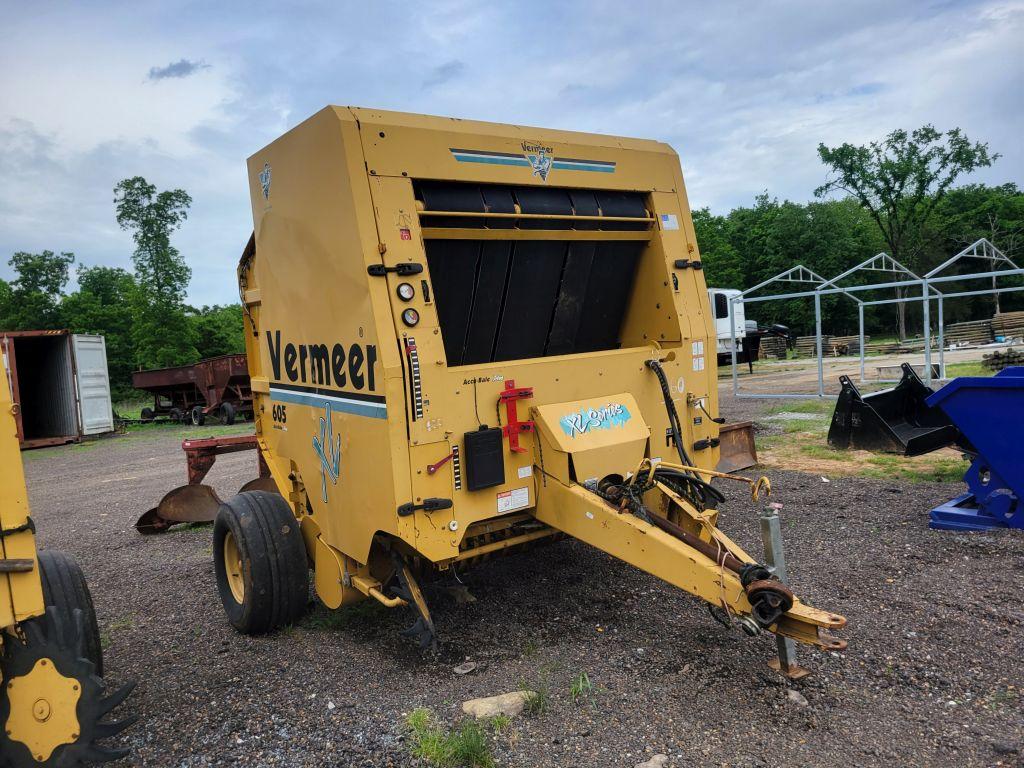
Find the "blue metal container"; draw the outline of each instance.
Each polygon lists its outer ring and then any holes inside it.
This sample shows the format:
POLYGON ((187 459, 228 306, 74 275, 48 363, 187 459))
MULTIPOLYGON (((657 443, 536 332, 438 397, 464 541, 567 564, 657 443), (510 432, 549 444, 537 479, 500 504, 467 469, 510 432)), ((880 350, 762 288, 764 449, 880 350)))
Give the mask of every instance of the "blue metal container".
POLYGON ((977 451, 972 464, 964 477, 969 492, 931 511, 930 527, 951 530, 986 530, 997 527, 1024 528, 1024 367, 1010 367, 991 377, 964 377, 955 379, 927 399, 927 406, 941 408, 977 451))

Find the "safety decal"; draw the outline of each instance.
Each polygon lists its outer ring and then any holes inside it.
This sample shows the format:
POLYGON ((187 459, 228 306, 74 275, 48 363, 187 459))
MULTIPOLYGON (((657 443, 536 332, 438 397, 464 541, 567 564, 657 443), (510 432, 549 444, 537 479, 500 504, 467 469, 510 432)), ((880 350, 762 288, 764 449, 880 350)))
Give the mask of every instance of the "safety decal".
POLYGON ((269 199, 271 184, 271 167, 268 161, 264 166, 262 170, 258 175, 264 198, 269 199))
POLYGON ((502 514, 512 512, 529 506, 529 491, 528 487, 522 487, 503 492, 497 493, 497 510, 498 514, 502 514))
POLYGON ((562 158, 555 158, 553 148, 539 143, 525 141, 521 143, 522 154, 495 152, 449 148, 456 161, 460 162, 515 166, 531 168, 534 175, 546 182, 552 170, 570 170, 603 173, 614 173, 616 166, 615 162, 593 160, 562 158))
POLYGON ((415 339, 411 337, 406 337, 406 350, 410 366, 413 420, 419 420, 423 418, 423 403, 422 384, 420 370, 420 364, 415 339))
POLYGON ((457 491, 462 489, 462 476, 461 469, 460 450, 458 445, 454 445, 452 448, 452 467, 454 482, 454 489, 457 491))
POLYGON ((678 230, 679 226, 677 216, 673 214, 660 214, 661 230, 678 230))
POLYGON ((610 403, 600 408, 581 409, 580 411, 565 415, 558 421, 565 434, 570 437, 588 433, 596 429, 607 429, 624 426, 631 417, 629 410, 623 405, 619 403, 610 403))

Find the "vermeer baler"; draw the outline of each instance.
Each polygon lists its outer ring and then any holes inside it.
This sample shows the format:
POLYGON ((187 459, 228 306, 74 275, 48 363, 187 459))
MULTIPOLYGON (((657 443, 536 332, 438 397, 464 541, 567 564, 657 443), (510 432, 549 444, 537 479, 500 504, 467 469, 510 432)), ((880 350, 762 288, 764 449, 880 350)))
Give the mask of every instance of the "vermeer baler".
POLYGON ((293 621, 305 607, 307 556, 314 567, 317 596, 332 609, 370 596, 388 605, 412 604, 419 614, 412 633, 426 645, 435 631, 418 583, 428 574, 454 572, 478 560, 561 534, 571 535, 707 601, 753 634, 762 629, 831 649, 846 645, 822 631, 843 626, 844 618, 806 605, 716 527, 719 492, 709 484, 718 458, 716 358, 707 294, 678 159, 668 146, 654 142, 331 106, 249 158, 255 231, 239 266, 259 450, 279 491, 242 493, 221 507, 215 527, 215 553, 221 594, 230 619, 242 631, 259 632, 293 621))

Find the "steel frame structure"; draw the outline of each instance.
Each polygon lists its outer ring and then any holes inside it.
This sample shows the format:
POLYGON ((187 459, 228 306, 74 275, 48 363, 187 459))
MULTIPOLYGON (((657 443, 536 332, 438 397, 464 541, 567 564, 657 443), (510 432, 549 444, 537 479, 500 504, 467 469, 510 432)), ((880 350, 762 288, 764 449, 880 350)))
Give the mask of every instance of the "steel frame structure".
POLYGON ((800 398, 825 396, 823 366, 821 300, 822 295, 845 295, 858 303, 860 380, 865 381, 864 307, 920 301, 922 306, 925 366, 924 379, 927 386, 932 383, 931 316, 931 301, 937 301, 937 336, 939 359, 939 380, 946 379, 944 332, 944 301, 948 299, 1023 291, 1024 286, 995 287, 995 278, 1024 274, 1023 270, 986 239, 982 237, 921 277, 917 275, 884 252, 876 255, 830 279, 823 278, 802 265, 798 265, 752 287, 731 298, 730 304, 813 297, 815 302, 816 351, 818 375, 818 391, 816 395, 811 393, 764 393, 739 391, 735 313, 730 311, 731 356, 733 395, 738 398, 800 398), (901 275, 904 279, 882 283, 848 286, 838 285, 840 281, 862 271, 884 272, 901 275), (1004 268, 961 275, 943 274, 946 270, 963 260, 973 258, 1008 265, 1004 268), (754 297, 749 295, 777 282, 810 283, 817 285, 811 290, 754 297), (862 291, 885 289, 911 289, 920 287, 920 295, 908 295, 866 302, 853 294, 862 291), (936 285, 987 278, 993 279, 993 288, 943 293, 936 285))

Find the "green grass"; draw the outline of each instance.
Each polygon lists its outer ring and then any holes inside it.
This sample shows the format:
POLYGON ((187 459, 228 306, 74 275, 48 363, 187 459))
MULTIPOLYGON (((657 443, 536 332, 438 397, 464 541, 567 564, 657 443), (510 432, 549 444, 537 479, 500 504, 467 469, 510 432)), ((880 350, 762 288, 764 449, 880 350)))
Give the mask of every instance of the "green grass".
POLYGON ((966 377, 991 377, 995 372, 983 367, 982 361, 968 361, 970 362, 951 363, 946 365, 946 372, 947 378, 966 377))
POLYGON ((904 457, 896 455, 877 455, 867 459, 869 467, 865 467, 860 474, 872 478, 902 480, 910 482, 955 482, 961 479, 968 466, 964 460, 951 458, 936 458, 925 466, 908 465, 904 457))
POLYGON ((421 707, 416 709, 408 715, 407 722, 412 734, 411 752, 413 756, 427 761, 440 768, 494 768, 495 765, 487 735, 475 720, 465 720, 456 730, 448 730, 434 722, 430 710, 421 707))
POLYGON ((570 694, 574 703, 578 703, 579 700, 590 695, 593 689, 593 685, 588 675, 585 671, 581 671, 572 681, 570 688, 570 694))
POLYGON ((550 689, 547 680, 543 679, 540 684, 536 685, 527 698, 524 711, 530 716, 537 717, 546 713, 550 707, 550 689))
POLYGON ((490 723, 493 730, 496 735, 499 735, 506 731, 511 725, 511 717, 504 714, 499 714, 490 719, 490 723))

